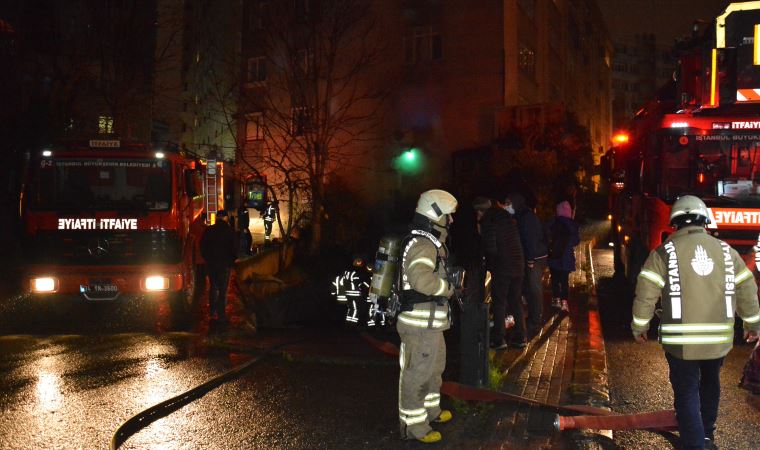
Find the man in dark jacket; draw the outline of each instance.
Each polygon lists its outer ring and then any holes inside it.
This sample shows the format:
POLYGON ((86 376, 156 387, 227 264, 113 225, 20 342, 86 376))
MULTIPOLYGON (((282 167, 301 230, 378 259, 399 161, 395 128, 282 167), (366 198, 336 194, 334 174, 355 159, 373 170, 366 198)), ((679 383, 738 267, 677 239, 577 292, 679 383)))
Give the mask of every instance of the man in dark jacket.
POLYGON ((486 211, 480 221, 481 238, 486 261, 486 266, 491 275, 491 290, 494 325, 494 329, 491 339, 491 347, 501 349, 508 347, 505 338, 506 331, 505 320, 508 307, 516 322, 509 342, 516 347, 526 347, 526 334, 525 325, 521 302, 521 291, 525 265, 523 251, 516 221, 506 210, 506 195, 501 195, 495 201, 495 206, 486 211))
POLYGON ((233 267, 237 251, 237 242, 235 232, 228 223, 229 219, 226 210, 218 210, 216 217, 216 223, 206 229, 201 241, 201 253, 206 262, 210 281, 209 298, 210 320, 225 323, 227 319, 225 311, 227 290, 231 268, 233 267))
POLYGON ((522 292, 526 300, 528 309, 527 328, 529 336, 534 336, 541 328, 542 324, 543 301, 542 278, 546 266, 548 249, 545 235, 542 223, 532 209, 527 206, 525 197, 518 193, 508 195, 516 218, 525 259, 525 275, 522 292))

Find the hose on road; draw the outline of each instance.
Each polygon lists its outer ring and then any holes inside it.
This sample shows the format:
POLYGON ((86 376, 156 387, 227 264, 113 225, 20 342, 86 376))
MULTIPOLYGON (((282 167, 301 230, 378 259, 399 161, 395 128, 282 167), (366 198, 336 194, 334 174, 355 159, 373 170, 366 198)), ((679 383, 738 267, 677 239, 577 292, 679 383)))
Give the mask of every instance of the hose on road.
POLYGON ((302 341, 300 339, 280 344, 267 348, 263 353, 248 361, 187 391, 148 408, 136 414, 121 424, 113 434, 110 444, 110 450, 116 450, 132 436, 155 421, 168 415, 188 404, 200 398, 217 387, 240 376, 250 369, 255 365, 279 350, 302 341))

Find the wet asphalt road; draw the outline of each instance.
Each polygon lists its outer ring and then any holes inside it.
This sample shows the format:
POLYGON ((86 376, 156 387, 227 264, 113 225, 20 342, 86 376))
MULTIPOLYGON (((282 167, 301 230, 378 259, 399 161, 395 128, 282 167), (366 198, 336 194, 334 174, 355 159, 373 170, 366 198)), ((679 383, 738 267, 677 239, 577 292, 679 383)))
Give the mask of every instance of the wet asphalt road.
MULTIPOLYGON (((612 410, 624 413, 653 411, 672 408, 672 392, 668 378, 668 367, 661 346, 657 343, 655 334, 650 334, 650 339, 645 345, 638 345, 633 341, 630 329, 632 296, 628 293, 621 281, 613 277, 612 251, 608 250, 594 250, 594 260, 598 286, 598 293, 606 346, 612 410)), ((716 443, 720 449, 756 449, 760 444, 760 396, 755 396, 737 386, 745 363, 753 347, 746 344, 737 344, 727 357, 721 373, 722 393, 716 435, 716 443)), ((673 447, 665 437, 649 432, 614 432, 614 448, 627 449, 667 449, 673 447)))
MULTIPOLYGON (((141 304, 123 308, 116 304, 70 304, 30 306, 28 299, 5 293, 0 311, 0 449, 107 449, 115 430, 134 414, 194 387, 261 354, 261 348, 232 348, 224 343, 247 335, 235 326, 223 332, 210 332, 203 318, 191 332, 166 331, 171 320, 164 304, 141 304)), ((219 387, 132 435, 121 448, 165 449, 303 449, 416 448, 417 444, 398 441, 396 409, 396 382, 398 375, 395 359, 381 356, 378 362, 332 362, 295 360, 277 355, 263 360, 243 375, 219 387), (378 410, 387 412, 378 420, 378 410)))

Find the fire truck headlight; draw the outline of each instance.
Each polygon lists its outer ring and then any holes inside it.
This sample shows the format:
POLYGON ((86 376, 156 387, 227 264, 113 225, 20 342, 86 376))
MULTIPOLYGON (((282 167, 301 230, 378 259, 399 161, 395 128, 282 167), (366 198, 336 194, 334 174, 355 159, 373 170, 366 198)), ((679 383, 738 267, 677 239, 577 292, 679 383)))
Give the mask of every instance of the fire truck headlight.
POLYGON ((31 291, 34 293, 53 293, 57 291, 59 283, 57 278, 51 277, 40 277, 31 279, 31 291))
POLYGON ((48 157, 52 156, 52 151, 48 150, 44 150, 42 153, 43 158, 44 157, 48 157))
POLYGON ((163 291, 169 289, 169 278, 161 276, 149 276, 144 279, 144 284, 145 290, 150 291, 163 291))

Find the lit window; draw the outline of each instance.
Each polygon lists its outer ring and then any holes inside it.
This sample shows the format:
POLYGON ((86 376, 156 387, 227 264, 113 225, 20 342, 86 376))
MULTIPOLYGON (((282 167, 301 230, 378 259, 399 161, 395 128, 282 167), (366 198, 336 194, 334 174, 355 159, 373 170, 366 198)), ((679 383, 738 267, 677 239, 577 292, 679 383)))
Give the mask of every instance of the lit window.
POLYGON ((103 134, 108 134, 113 133, 113 117, 107 116, 99 116, 98 123, 98 133, 103 134))
POLYGON ((520 69, 523 73, 532 77, 535 75, 535 52, 524 44, 520 44, 519 49, 518 61, 518 65, 520 69))
POLYGON ((251 113, 246 116, 246 141, 256 141, 264 139, 263 120, 263 115, 260 111, 255 113, 251 113))
POLYGON ((267 78, 266 65, 266 61, 265 57, 254 57, 248 59, 248 71, 247 78, 249 82, 256 83, 261 83, 265 82, 267 78))

